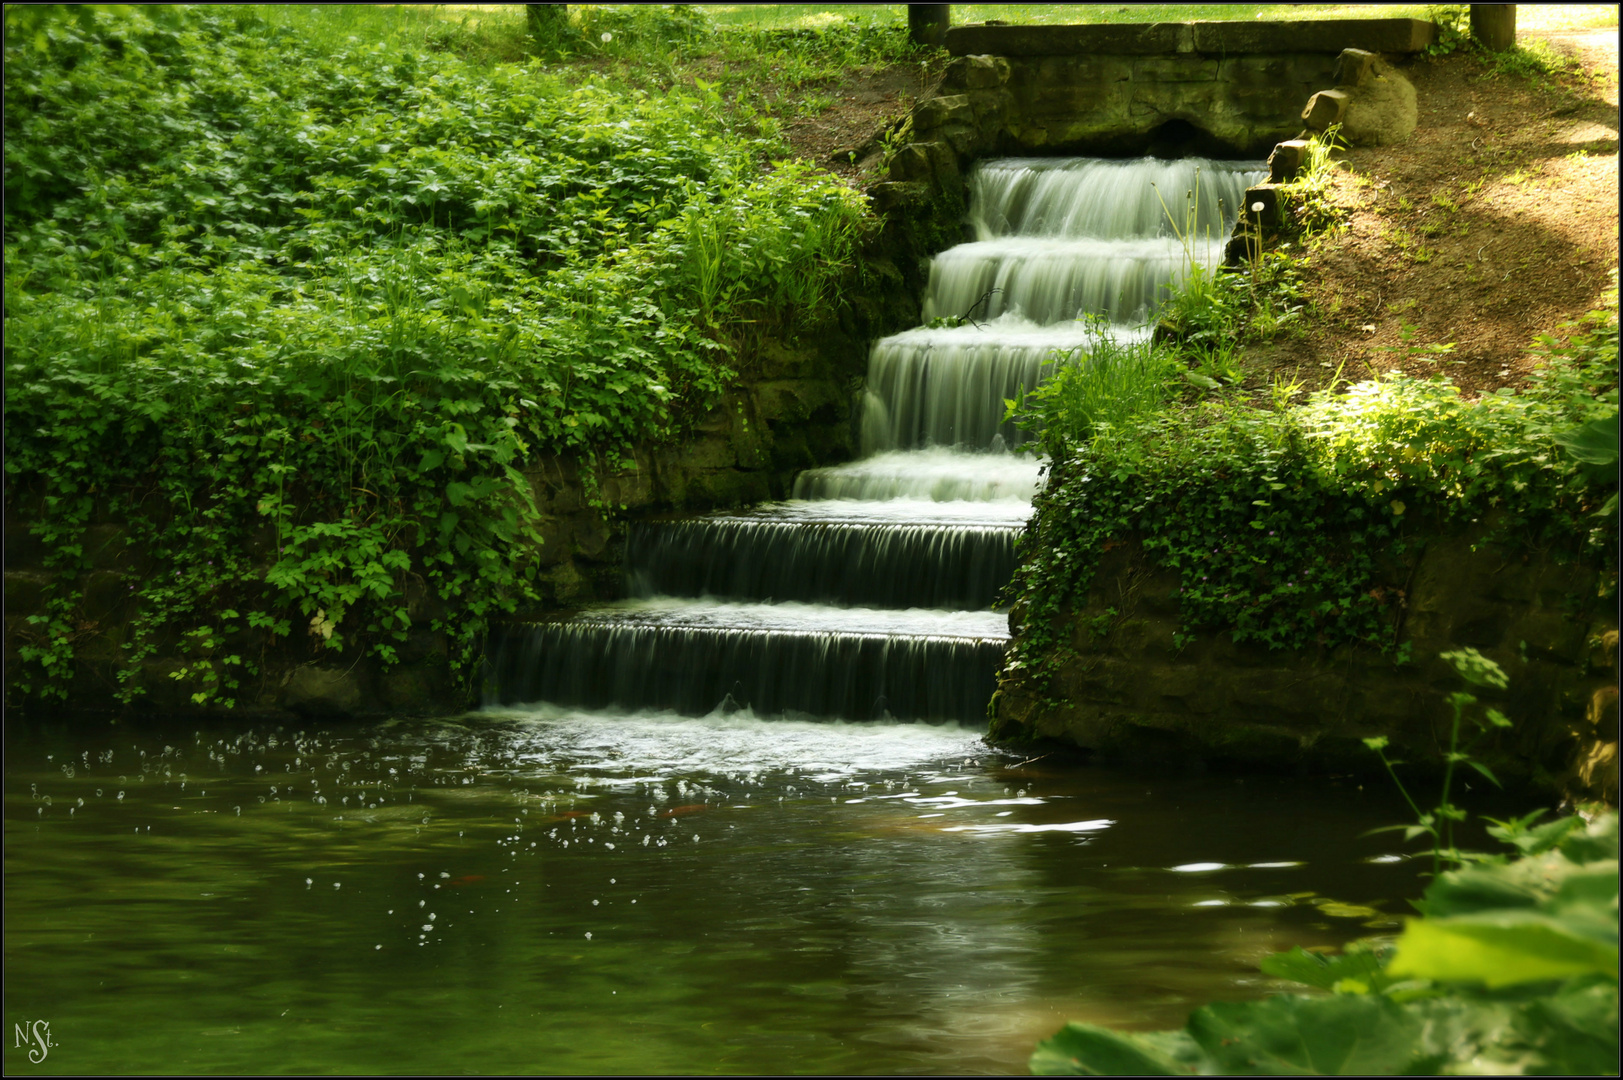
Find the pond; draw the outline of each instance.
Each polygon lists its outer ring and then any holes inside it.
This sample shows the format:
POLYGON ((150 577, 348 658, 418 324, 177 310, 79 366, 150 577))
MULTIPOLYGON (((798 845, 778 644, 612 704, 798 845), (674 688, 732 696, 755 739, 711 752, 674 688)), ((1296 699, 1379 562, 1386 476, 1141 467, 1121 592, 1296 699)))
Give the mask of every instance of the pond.
POLYGON ((1176 1026, 1204 1000, 1257 997, 1276 985, 1255 970, 1258 958, 1293 945, 1332 946, 1395 924, 1430 861, 1398 857, 1394 834, 1359 835, 1407 816, 1387 786, 1335 780, 1120 772, 990 751, 973 726, 757 718, 745 709, 705 716, 505 707, 450 720, 303 726, 8 727, 5 946, 12 1023, 47 1020, 55 1046, 38 1066, 11 1049, 12 1072, 1021 1073, 1034 1043, 1073 1018, 1137 1028, 1176 1026))

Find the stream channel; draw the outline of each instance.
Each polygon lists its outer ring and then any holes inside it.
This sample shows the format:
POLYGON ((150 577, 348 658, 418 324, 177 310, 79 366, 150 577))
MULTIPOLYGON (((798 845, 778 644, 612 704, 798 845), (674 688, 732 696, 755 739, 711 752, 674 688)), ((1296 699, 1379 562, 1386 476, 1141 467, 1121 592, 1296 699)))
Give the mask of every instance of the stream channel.
POLYGON ((8 1057, 12 1072, 1020 1073, 1034 1044, 1072 1018, 1143 1029, 1176 1026, 1200 1002, 1258 996, 1275 987, 1255 961, 1292 945, 1332 946, 1392 925, 1420 889, 1421 862, 1396 855, 1394 834, 1360 835, 1407 817, 1396 792, 1350 781, 1061 767, 986 747, 984 714, 1009 629, 997 602, 1041 469, 1003 418, 1003 400, 1036 383, 1052 353, 1084 342, 1079 313, 1102 313, 1120 334, 1142 334, 1160 289, 1188 263, 1165 208, 1200 186, 1197 232, 1219 248, 1256 163, 1015 159, 982 163, 973 179, 973 240, 933 261, 925 317, 973 315, 964 325, 907 330, 873 347, 859 462, 803 474, 790 503, 641 527, 628 542, 629 601, 510 631, 493 651, 486 708, 462 718, 339 724, 87 727, 15 723, 7 726, 5 952, 11 1022, 48 1021, 54 1045, 42 1063, 8 1057))

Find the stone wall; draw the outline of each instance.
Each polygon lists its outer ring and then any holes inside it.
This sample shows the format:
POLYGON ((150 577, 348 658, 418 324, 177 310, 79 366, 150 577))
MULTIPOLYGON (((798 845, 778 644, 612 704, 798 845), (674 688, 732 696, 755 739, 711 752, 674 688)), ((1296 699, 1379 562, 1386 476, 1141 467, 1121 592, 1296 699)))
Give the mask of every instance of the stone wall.
MULTIPOLYGON (((1193 643, 1177 647, 1179 573, 1153 565, 1134 542, 1112 548, 1102 559, 1085 607, 1063 618, 1074 657, 1061 663, 1051 683, 1041 686, 1025 673, 1004 674, 993 704, 993 737, 1014 741, 1050 739, 1111 758, 1361 771, 1380 770, 1378 759, 1360 740, 1382 734, 1393 741, 1392 756, 1414 763, 1439 762, 1453 713, 1445 698, 1466 685, 1439 653, 1471 645, 1501 665, 1510 678, 1504 692, 1471 688, 1483 702, 1497 706, 1516 723, 1472 751, 1506 781, 1584 788, 1571 782, 1576 770, 1607 741, 1616 757, 1616 601, 1601 599, 1602 574, 1543 555, 1510 556, 1456 536, 1435 540, 1409 569, 1407 605, 1392 642, 1409 644, 1413 660, 1401 665, 1371 649, 1281 650, 1234 642, 1229 634, 1197 634, 1193 643)), ((1605 770, 1590 764, 1587 782, 1604 795, 1605 770)), ((1017 609, 1010 621, 1018 635, 1021 612, 1017 609)))

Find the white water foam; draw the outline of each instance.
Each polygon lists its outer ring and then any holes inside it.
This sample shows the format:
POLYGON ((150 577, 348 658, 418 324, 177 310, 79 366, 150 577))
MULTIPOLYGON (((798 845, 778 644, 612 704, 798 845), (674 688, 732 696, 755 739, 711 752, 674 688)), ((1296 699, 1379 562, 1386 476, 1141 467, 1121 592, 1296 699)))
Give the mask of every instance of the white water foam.
POLYGON ((1040 490, 1043 460, 1006 454, 972 453, 943 449, 881 453, 849 464, 803 472, 797 479, 794 494, 797 499, 845 499, 882 500, 902 497, 940 502, 1012 500, 1027 502, 1040 490))

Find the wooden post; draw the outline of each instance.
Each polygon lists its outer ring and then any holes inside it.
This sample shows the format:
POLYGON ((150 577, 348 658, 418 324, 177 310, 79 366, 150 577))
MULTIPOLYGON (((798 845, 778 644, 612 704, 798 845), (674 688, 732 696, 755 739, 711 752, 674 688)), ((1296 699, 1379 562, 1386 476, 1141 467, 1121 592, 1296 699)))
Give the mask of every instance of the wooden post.
POLYGON ((1515 46, 1516 5, 1512 4, 1470 4, 1470 30, 1472 38, 1490 51, 1497 52, 1508 50, 1515 46))
POLYGON ((908 4, 909 39, 916 44, 930 45, 939 47, 943 45, 946 31, 950 24, 950 4, 908 4))

